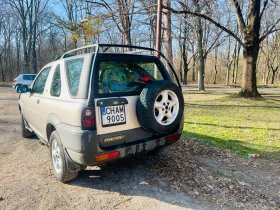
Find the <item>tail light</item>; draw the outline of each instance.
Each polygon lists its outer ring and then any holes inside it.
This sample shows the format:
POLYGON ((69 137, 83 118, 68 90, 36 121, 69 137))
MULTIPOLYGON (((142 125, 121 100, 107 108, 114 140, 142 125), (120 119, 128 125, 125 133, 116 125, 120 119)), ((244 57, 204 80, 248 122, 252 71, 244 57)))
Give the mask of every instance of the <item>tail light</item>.
POLYGON ((81 121, 83 129, 89 130, 91 129, 95 129, 96 127, 95 116, 95 112, 94 107, 87 107, 82 110, 81 121))
POLYGON ((174 141, 179 140, 181 136, 181 133, 177 134, 170 136, 167 138, 167 142, 170 143, 174 141))
POLYGON ((16 81, 16 79, 14 79, 13 82, 14 84, 16 81))

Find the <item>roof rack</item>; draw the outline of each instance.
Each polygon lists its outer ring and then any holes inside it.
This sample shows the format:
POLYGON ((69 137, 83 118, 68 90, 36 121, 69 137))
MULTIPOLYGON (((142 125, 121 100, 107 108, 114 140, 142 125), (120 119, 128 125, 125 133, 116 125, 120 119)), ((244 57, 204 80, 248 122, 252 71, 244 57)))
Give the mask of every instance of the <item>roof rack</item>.
POLYGON ((71 50, 63 54, 60 58, 61 59, 68 57, 66 56, 74 52, 77 52, 85 49, 97 47, 95 48, 98 49, 98 44, 91 44, 93 45, 89 45, 77 48, 73 50, 71 50))
POLYGON ((181 86, 179 80, 173 67, 166 57, 159 51, 155 49, 147 47, 143 47, 130 45, 116 44, 101 44, 97 43, 95 44, 89 45, 77 48, 78 49, 71 50, 63 54, 60 58, 61 59, 68 57, 69 57, 69 54, 76 52, 78 52, 84 50, 85 53, 88 53, 86 49, 93 48, 95 48, 95 54, 99 53, 99 49, 102 49, 102 52, 106 52, 109 49, 113 47, 122 48, 124 48, 137 49, 133 51, 124 52, 127 53, 139 53, 149 51, 158 53, 167 63, 169 67, 173 73, 175 77, 180 89, 181 89, 181 86), (106 49, 104 50, 103 48, 105 47, 106 49))

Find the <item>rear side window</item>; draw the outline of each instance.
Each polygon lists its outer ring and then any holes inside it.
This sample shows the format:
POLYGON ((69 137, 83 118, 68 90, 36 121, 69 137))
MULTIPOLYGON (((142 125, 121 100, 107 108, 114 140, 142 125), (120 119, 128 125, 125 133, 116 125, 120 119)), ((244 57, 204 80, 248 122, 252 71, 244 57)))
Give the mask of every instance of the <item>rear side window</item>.
POLYGON ((60 69, 60 65, 57 65, 56 69, 55 69, 52 82, 51 87, 50 93, 53 97, 54 96, 58 97, 60 95, 61 89, 61 84, 60 69))
POLYGON ((157 65, 151 61, 144 62, 132 61, 101 61, 99 68, 99 74, 98 93, 103 94, 123 92, 128 93, 128 92, 141 91, 145 87, 147 83, 143 78, 148 78, 152 81, 157 80, 163 80, 162 74, 160 72, 157 65))
POLYGON ((34 80, 36 76, 37 75, 23 75, 23 79, 26 80, 34 80))
POLYGON ((71 60, 66 61, 66 72, 67 76, 68 84, 69 89, 72 96, 76 96, 77 95, 79 86, 81 73, 84 61, 84 60, 82 57, 81 59, 77 59, 71 60))
POLYGON ((45 85, 49 72, 51 68, 52 67, 48 67, 44 69, 43 69, 35 81, 32 90, 33 88, 33 92, 36 93, 42 94, 44 90, 45 85))

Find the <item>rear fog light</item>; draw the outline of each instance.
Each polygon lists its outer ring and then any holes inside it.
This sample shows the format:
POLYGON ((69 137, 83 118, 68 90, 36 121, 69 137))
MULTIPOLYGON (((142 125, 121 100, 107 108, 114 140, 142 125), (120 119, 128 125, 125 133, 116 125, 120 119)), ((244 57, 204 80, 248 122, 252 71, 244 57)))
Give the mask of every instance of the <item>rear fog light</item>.
POLYGON ((117 158, 119 155, 120 154, 119 151, 115 151, 110 153, 104 154, 103 154, 95 156, 95 162, 98 162, 107 160, 117 158))
POLYGON ((167 142, 170 143, 179 139, 180 139, 181 135, 181 133, 177 134, 170 136, 167 138, 167 142))

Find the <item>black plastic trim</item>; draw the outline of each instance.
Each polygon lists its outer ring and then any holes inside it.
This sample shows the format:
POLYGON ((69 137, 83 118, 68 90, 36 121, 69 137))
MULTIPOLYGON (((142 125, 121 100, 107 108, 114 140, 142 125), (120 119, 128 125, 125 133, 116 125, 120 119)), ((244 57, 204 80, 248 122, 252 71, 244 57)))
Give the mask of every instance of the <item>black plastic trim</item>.
POLYGON ((110 106, 121 105, 128 104, 128 102, 126 98, 109 98, 111 99, 106 99, 98 100, 97 102, 97 106, 102 106, 102 107, 106 106, 110 106))

